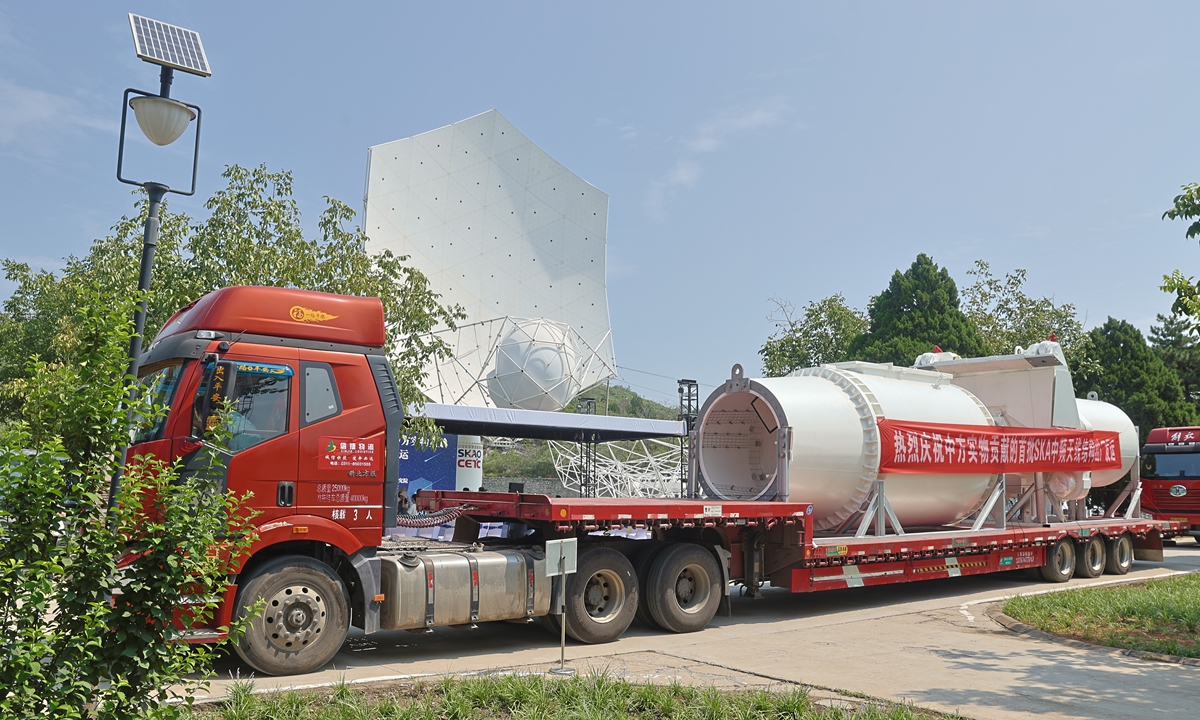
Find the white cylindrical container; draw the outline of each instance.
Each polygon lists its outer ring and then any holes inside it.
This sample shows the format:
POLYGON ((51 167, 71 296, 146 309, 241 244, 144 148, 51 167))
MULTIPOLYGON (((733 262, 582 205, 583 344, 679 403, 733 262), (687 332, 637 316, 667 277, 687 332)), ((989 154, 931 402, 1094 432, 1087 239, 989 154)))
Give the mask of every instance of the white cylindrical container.
POLYGON ((879 419, 974 425, 994 425, 990 412, 968 391, 951 384, 947 376, 934 372, 867 363, 846 363, 801 370, 786 378, 743 380, 737 367, 733 379, 707 399, 698 417, 700 481, 709 496, 718 499, 779 499, 813 503, 813 524, 817 530, 833 530, 861 508, 877 479, 884 479, 888 499, 903 526, 933 526, 956 522, 972 513, 980 504, 993 476, 986 474, 879 474, 879 419), (779 427, 791 427, 791 452, 786 489, 776 483, 779 427))
POLYGON ((1091 487, 1102 487, 1117 482, 1130 470, 1140 451, 1140 445, 1137 430, 1129 416, 1114 405, 1102 401, 1082 399, 1075 399, 1082 428, 1086 430, 1109 431, 1118 432, 1121 460, 1121 469, 1099 470, 1091 472, 1091 487))
POLYGON ((457 440, 456 461, 456 475, 455 490, 481 490, 483 477, 483 460, 484 450, 480 436, 459 435, 457 440))

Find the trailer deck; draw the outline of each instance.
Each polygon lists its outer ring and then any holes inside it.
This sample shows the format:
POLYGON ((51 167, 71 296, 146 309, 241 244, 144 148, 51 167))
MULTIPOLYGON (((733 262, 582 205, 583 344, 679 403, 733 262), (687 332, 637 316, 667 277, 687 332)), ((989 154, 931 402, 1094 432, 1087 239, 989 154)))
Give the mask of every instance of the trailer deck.
POLYGON ((555 498, 532 494, 443 491, 421 491, 415 499, 417 507, 428 512, 461 507, 465 515, 480 521, 508 520, 563 533, 590 534, 629 528, 646 528, 656 538, 673 532, 710 530, 730 554, 730 580, 746 580, 746 570, 760 561, 758 578, 797 593, 942 578, 1039 567, 1046 563, 1046 550, 1065 537, 1081 541, 1098 534, 1108 539, 1130 534, 1136 559, 1162 560, 1162 539, 1187 533, 1187 523, 1137 518, 1106 517, 1055 523, 1010 522, 1003 528, 942 527, 880 536, 816 535, 806 519, 813 512, 811 503, 628 498, 555 498), (756 562, 745 552, 757 542, 763 554, 756 562))

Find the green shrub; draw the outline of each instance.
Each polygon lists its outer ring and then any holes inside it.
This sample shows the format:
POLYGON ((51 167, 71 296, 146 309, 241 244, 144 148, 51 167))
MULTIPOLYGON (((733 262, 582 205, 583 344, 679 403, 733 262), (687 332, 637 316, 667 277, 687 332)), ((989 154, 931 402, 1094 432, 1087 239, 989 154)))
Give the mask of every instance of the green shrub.
POLYGON ((92 292, 80 308, 70 336, 57 336, 65 362, 31 361, 23 417, 0 430, 0 600, 0 716, 15 718, 86 718, 175 717, 180 709, 166 703, 174 694, 189 698, 192 687, 178 684, 193 673, 208 674, 216 647, 181 643, 174 619, 184 626, 207 619, 225 588, 228 558, 242 553, 252 538, 243 507, 209 479, 211 472, 181 477, 178 467, 152 457, 138 458, 125 470, 112 512, 105 497, 113 474, 121 471, 120 458, 136 422, 151 422, 166 410, 139 400, 129 403, 124 378, 134 298, 115 303, 92 292))

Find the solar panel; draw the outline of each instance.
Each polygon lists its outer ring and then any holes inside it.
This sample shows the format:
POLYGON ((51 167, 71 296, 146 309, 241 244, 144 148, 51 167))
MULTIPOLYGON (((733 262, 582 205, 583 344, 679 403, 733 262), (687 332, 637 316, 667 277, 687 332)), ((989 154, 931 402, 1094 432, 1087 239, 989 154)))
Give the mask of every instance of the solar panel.
POLYGON ((200 38, 197 32, 130 13, 129 17, 137 56, 146 61, 202 76, 211 76, 211 71, 200 38))

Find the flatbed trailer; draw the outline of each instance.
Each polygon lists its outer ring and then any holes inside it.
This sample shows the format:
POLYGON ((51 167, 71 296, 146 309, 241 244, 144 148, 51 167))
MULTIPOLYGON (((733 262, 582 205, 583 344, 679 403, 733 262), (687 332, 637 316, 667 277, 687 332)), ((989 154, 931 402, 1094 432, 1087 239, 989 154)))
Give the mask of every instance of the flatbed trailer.
POLYGON ((1074 575, 1076 547, 1084 551, 1091 543, 1105 542, 1104 563, 1090 572, 1127 573, 1134 559, 1162 561, 1162 540, 1188 531, 1184 523, 1137 518, 1107 517, 1052 523, 1007 522, 1004 528, 939 527, 883 536, 816 535, 807 521, 813 506, 802 502, 723 502, 677 499, 551 498, 543 495, 422 490, 415 498, 417 507, 430 513, 455 509, 478 522, 515 521, 536 529, 543 538, 578 537, 585 546, 619 540, 634 557, 646 540, 624 541, 628 530, 646 530, 651 542, 693 542, 711 548, 723 559, 727 592, 730 583, 742 583, 750 595, 757 595, 763 582, 797 593, 888 584, 1016 570, 1050 568, 1048 580, 1065 580, 1074 575), (1071 553, 1055 553, 1061 547, 1071 548, 1071 553))
MULTIPOLYGON (((1163 539, 1189 530, 1184 522, 1143 519, 1136 462, 1125 492, 1102 518, 1091 518, 1083 497, 1061 502, 1043 470, 1073 469, 1061 462, 1015 470, 1007 466, 974 473, 976 484, 991 483, 974 516, 952 526, 903 529, 884 491, 886 484, 901 500, 907 482, 873 466, 860 507, 857 493, 835 533, 817 533, 817 517, 828 508, 794 501, 550 497, 515 493, 420 491, 413 500, 424 515, 399 515, 397 488, 405 410, 385 351, 386 329, 380 300, 286 289, 241 286, 218 290, 181 309, 164 327, 141 360, 143 386, 170 405, 170 412, 128 451, 128 459, 152 455, 195 470, 212 449, 202 440, 225 403, 241 416, 225 446, 219 488, 249 498, 257 533, 247 553, 231 561, 226 589, 207 622, 184 629, 196 643, 220 641, 235 621, 247 624, 235 650, 257 672, 292 675, 321 668, 340 650, 351 625, 368 634, 383 630, 431 632, 438 627, 470 628, 491 621, 536 622, 590 644, 616 640, 636 618, 669 632, 699 632, 717 613, 730 613, 730 588, 740 584, 752 598, 768 583, 797 593, 1033 568, 1047 581, 1064 582, 1073 575, 1126 574, 1135 559, 1161 560, 1163 539), (558 581, 547 564, 547 541, 568 538, 579 541, 577 571, 558 581), (394 536, 395 527, 424 528, 454 522, 453 541, 394 536), (484 537, 483 522, 506 522, 504 538, 484 537), (551 614, 555 592, 563 597, 564 614, 551 614)), ((668 436, 701 448, 689 423, 428 404, 424 411, 448 433, 597 443, 668 436)), ((852 462, 867 445, 876 454, 883 420, 874 400, 851 406, 852 462)), ((770 431, 777 438, 775 483, 788 482, 792 427, 781 423, 770 431)), ((697 454, 689 452, 687 495, 696 498, 697 454)), ((738 366, 726 389, 755 391, 738 366)), ((1040 367, 1049 355, 998 359, 1040 367)), ((930 392, 939 392, 944 376, 926 372, 930 392)), ((800 483, 779 498, 803 496, 800 483)), ((1064 404, 1074 408, 1074 393, 1063 391, 1064 404)), ((863 385, 849 377, 846 389, 863 385)))

